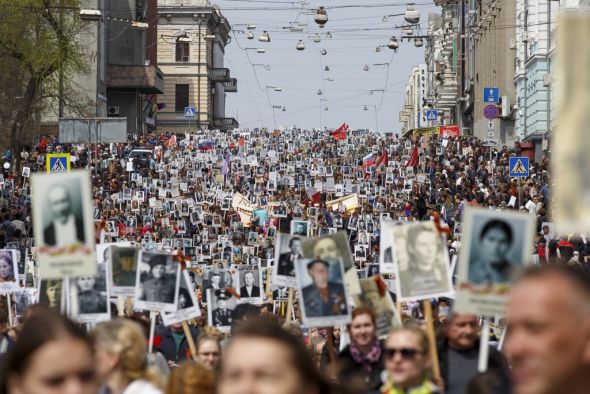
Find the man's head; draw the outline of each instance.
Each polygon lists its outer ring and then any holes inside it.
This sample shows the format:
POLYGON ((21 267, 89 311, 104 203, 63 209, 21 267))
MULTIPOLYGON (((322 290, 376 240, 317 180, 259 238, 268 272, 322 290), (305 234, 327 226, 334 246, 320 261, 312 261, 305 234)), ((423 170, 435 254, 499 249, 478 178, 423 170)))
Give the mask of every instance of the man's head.
POLYGON ((320 260, 314 260, 307 265, 309 275, 310 275, 315 285, 319 288, 323 289, 328 286, 329 269, 329 265, 326 261, 320 260))
POLYGON ((252 286, 254 283, 254 274, 250 271, 249 271, 244 274, 244 282, 246 286, 252 286))
POLYGON ((479 324, 477 315, 461 314, 453 314, 447 323, 446 328, 446 335, 450 346, 456 349, 469 349, 474 347, 478 338, 479 324))
POLYGON ((211 282, 214 284, 219 284, 221 280, 221 277, 219 273, 213 273, 211 277, 211 282))
POLYGON ((69 194, 65 187, 61 185, 54 185, 49 191, 48 195, 50 210, 53 215, 54 219, 62 223, 65 223, 71 213, 71 199, 69 194))
POLYGON ((293 237, 289 242, 289 247, 291 251, 291 253, 297 255, 301 256, 302 254, 301 239, 297 237, 293 237))
POLYGON ((514 284, 508 306, 507 317, 509 324, 505 347, 512 368, 511 370, 517 394, 532 393, 571 393, 586 392, 590 386, 588 371, 590 366, 590 280, 584 273, 572 267, 562 266, 544 266, 533 268, 525 272, 514 284))
POLYGON ((326 237, 321 239, 316 242, 313 248, 313 254, 316 259, 319 259, 334 263, 338 262, 340 258, 340 253, 337 245, 335 241, 331 238, 326 237))

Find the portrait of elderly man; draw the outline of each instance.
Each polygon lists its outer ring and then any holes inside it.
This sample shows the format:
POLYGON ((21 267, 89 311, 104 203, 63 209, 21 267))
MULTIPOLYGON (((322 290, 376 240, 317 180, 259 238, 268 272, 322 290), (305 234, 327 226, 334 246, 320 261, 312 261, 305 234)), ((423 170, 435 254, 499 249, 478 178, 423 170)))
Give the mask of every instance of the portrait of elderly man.
POLYGON ((71 194, 65 186, 61 184, 56 184, 49 189, 47 197, 51 220, 44 228, 43 236, 45 244, 52 246, 66 246, 78 243, 85 243, 84 225, 82 217, 75 215, 73 211, 71 194))
POLYGON ((348 311, 343 283, 330 282, 330 263, 324 260, 316 259, 307 264, 307 272, 313 283, 302 288, 302 295, 305 311, 307 317, 317 317, 339 315, 346 315, 348 311))

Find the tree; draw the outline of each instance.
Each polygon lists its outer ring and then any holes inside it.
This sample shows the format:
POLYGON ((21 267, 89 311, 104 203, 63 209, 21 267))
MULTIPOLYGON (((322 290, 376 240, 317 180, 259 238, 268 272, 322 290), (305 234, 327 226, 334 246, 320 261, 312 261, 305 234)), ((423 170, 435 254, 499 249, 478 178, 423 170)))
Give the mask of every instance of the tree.
MULTIPOLYGON (((63 96, 65 90, 59 86, 60 73, 65 82, 69 76, 85 71, 86 65, 83 52, 77 43, 76 37, 83 30, 79 15, 79 0, 59 0, 59 2, 47 0, 0 0, 0 56, 8 57, 2 62, 10 65, 14 78, 11 90, 3 94, 13 94, 20 91, 10 122, 10 146, 18 159, 22 144, 23 129, 27 121, 42 109, 44 100, 58 96, 63 96)), ((8 97, 6 101, 15 100, 14 96, 8 97)))

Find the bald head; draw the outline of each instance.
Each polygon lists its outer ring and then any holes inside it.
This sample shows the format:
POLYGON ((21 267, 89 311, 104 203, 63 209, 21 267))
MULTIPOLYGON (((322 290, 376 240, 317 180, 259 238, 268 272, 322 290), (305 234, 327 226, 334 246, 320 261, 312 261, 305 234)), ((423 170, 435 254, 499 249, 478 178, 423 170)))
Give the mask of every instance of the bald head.
POLYGON ((71 213, 71 199, 69 194, 66 188, 62 185, 55 185, 49 190, 48 197, 50 209, 53 215, 54 219, 62 223, 65 223, 71 213))

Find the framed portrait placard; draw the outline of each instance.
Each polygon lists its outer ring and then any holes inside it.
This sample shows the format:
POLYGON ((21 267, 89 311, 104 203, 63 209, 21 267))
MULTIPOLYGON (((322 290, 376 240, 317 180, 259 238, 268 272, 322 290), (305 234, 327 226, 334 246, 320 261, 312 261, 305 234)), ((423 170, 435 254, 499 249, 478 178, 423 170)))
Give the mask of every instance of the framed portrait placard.
POLYGON ((399 296, 402 301, 418 300, 436 297, 450 297, 454 295, 449 268, 449 259, 446 244, 435 226, 434 222, 419 222, 399 225, 392 228, 394 242, 393 255, 396 280, 399 291, 399 296))
POLYGON ((458 277, 457 289, 456 310, 463 313, 474 313, 486 316, 500 316, 504 314, 511 278, 526 264, 531 261, 531 249, 534 233, 535 217, 529 214, 512 212, 491 211, 487 209, 468 207, 463 214, 463 238, 462 247, 459 254, 457 271, 458 277))
POLYGON ((188 271, 184 270, 181 272, 177 308, 176 312, 164 312, 162 315, 163 323, 167 326, 175 324, 201 316, 201 311, 195 295, 192 283, 189 277, 188 271))
POLYGON ((96 276, 95 242, 92 201, 90 189, 90 177, 87 170, 77 170, 67 173, 50 173, 46 174, 36 173, 31 176, 32 193, 33 221, 38 249, 39 275, 45 279, 69 277, 96 276))

